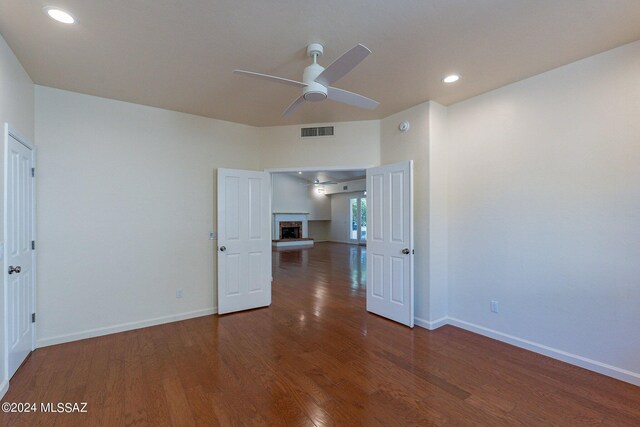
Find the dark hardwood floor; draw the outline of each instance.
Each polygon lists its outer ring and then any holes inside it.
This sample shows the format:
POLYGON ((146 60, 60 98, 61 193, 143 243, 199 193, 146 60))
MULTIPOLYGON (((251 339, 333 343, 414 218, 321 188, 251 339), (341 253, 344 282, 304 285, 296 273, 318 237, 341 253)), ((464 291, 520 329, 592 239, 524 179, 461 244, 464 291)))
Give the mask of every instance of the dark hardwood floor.
POLYGON ((350 245, 321 243, 312 249, 274 252, 273 306, 224 316, 209 316, 35 350, 13 379, 3 402, 88 402, 88 413, 56 414, 0 414, 3 425, 111 425, 272 425, 295 426, 332 425, 528 425, 535 426, 558 425, 640 425, 640 388, 449 326, 430 332, 420 328, 411 330, 365 311, 365 248, 350 245))

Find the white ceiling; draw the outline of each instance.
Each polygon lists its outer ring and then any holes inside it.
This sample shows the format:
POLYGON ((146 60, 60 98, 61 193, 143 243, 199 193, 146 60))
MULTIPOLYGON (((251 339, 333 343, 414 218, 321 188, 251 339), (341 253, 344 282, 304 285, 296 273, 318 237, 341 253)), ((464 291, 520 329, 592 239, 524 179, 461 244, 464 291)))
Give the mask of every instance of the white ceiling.
POLYGON ((321 182, 332 181, 338 183, 362 179, 366 177, 366 170, 351 170, 349 171, 301 171, 301 173, 293 172, 285 174, 313 183, 317 179, 321 182))
POLYGON ((35 83, 94 95, 259 126, 382 118, 429 99, 447 105, 640 38, 640 0, 348 0, 215 0, 0 0, 0 31, 35 83), (319 62, 325 66, 359 42, 374 51, 365 61, 334 86, 363 94, 382 103, 376 110, 368 111, 331 102, 306 103, 300 111, 285 120, 279 115, 299 93, 298 89, 232 75, 233 69, 240 68, 299 80, 308 60, 304 50, 309 41, 325 44, 325 55, 319 62), (43 6, 51 4, 69 10, 77 19, 76 25, 68 26, 52 21, 41 11, 43 6), (453 86, 441 83, 442 77, 452 72, 459 73, 463 78, 453 86))

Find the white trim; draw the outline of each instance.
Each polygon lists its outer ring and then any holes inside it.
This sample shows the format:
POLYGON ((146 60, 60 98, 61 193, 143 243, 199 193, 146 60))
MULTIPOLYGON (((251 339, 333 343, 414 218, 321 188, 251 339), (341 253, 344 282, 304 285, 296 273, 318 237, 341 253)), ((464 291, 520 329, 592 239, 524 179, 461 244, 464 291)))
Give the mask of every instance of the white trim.
POLYGON ((323 172, 340 171, 344 171, 365 170, 375 166, 369 165, 364 166, 362 165, 355 166, 336 166, 320 167, 316 166, 310 167, 284 168, 270 168, 264 169, 265 172, 274 173, 282 173, 299 172, 297 171, 306 172, 323 172))
POLYGON ((7 206, 8 198, 6 188, 7 188, 8 164, 8 150, 10 130, 9 124, 5 122, 3 132, 3 146, 4 160, 3 165, 4 169, 3 176, 4 181, 3 190, 3 237, 3 265, 2 282, 3 303, 2 307, 3 313, 2 315, 4 340, 2 343, 2 350, 4 357, 3 378, 3 383, 6 382, 8 387, 9 366, 8 357, 8 342, 9 338, 8 334, 7 303, 7 255, 6 238, 8 235, 7 224, 6 220, 8 216, 7 206))
POLYGON ((36 343, 38 348, 65 343, 84 339, 102 336, 122 332, 173 322, 215 314, 217 313, 217 307, 204 309, 149 319, 87 330, 79 332, 40 339, 36 343))
POLYGON ((520 338, 491 329, 478 325, 453 318, 448 318, 448 324, 491 338, 537 353, 608 376, 639 386, 640 386, 640 373, 630 371, 594 360, 541 344, 520 338))
POLYGON ((592 371, 635 385, 640 386, 640 373, 634 372, 571 353, 534 342, 455 318, 445 317, 432 321, 428 321, 419 317, 415 317, 414 321, 416 325, 429 330, 433 330, 448 324, 483 336, 503 342, 577 366, 592 371))
MULTIPOLYGON (((349 245, 360 246, 357 244, 347 240, 344 241, 340 240, 333 240, 330 239, 325 241, 326 242, 337 243, 341 244, 345 244, 349 245)), ((316 242, 318 242, 317 240, 316 242)))
POLYGON ((2 399, 8 390, 9 386, 9 384, 8 380, 4 379, 0 385, 0 399, 2 399))
POLYGON ((314 240, 303 240, 301 241, 286 241, 272 242, 272 247, 277 247, 275 248, 284 247, 304 247, 309 248, 314 246, 314 240))
POLYGON ((426 329, 431 331, 441 327, 447 325, 449 320, 446 316, 439 319, 432 321, 428 321, 419 317, 415 316, 414 321, 415 325, 426 329))
MULTIPOLYGON (((36 242, 36 246, 31 250, 32 256, 32 309, 31 313, 36 313, 37 307, 37 294, 36 290, 37 282, 37 255, 38 251, 37 236, 37 200, 36 196, 37 190, 37 166, 36 168, 37 154, 36 148, 34 145, 32 149, 32 162, 31 166, 35 171, 32 181, 32 241, 36 242)), ((32 345, 31 349, 33 352, 36 348, 37 320, 37 314, 36 316, 36 321, 33 325, 32 330, 32 345)))

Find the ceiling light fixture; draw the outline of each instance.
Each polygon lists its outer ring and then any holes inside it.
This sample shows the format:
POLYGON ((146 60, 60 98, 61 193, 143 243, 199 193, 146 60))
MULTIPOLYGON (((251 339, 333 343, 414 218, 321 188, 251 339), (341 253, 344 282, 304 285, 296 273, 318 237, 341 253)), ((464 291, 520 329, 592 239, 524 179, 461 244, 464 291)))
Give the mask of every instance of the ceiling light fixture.
POLYGON ((451 74, 453 75, 449 75, 442 79, 443 82, 446 83, 453 83, 459 80, 460 76, 455 74, 451 74))
POLYGON ((74 17, 66 11, 53 7, 45 7, 44 10, 48 16, 57 21, 66 24, 73 24, 75 21, 74 17))
POLYGON ((300 175, 303 173, 300 171, 298 171, 298 174, 300 175))

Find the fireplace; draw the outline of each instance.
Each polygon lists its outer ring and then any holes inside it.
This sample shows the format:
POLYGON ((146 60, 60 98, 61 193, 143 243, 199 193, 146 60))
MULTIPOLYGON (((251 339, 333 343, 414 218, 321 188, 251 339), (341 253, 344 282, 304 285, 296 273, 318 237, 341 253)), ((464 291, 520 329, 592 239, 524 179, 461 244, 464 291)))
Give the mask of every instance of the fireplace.
POLYGON ((290 221, 286 222, 282 220, 279 224, 279 240, 298 239, 302 238, 302 221, 290 221))
POLYGON ((272 232, 273 239, 271 244, 276 248, 291 248, 299 246, 304 247, 313 246, 314 242, 308 235, 308 213, 296 213, 274 212, 272 232))

